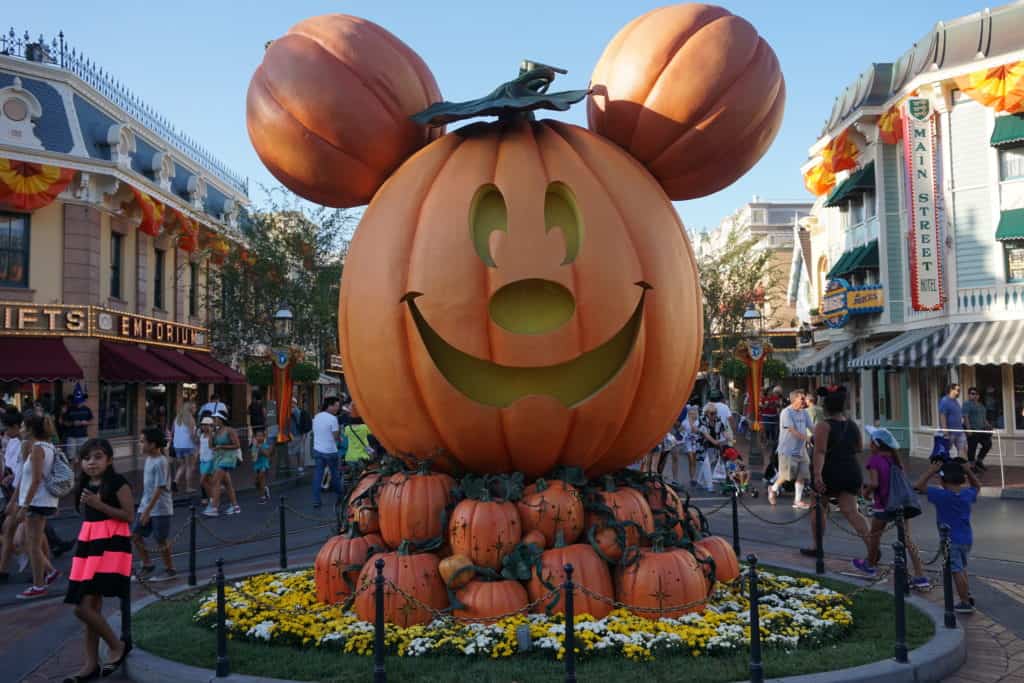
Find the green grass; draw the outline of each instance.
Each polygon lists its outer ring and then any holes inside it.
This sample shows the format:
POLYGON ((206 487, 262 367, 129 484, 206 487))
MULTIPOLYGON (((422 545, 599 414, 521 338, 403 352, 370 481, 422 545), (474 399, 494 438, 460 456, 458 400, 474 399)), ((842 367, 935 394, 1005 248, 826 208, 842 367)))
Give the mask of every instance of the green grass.
MULTIPOLYGON (((770 678, 846 668, 892 657, 894 636, 892 595, 868 590, 857 597, 852 608, 854 626, 844 642, 814 650, 799 650, 793 653, 767 649, 764 654, 765 676, 770 678)), ((229 640, 228 649, 232 673, 301 680, 346 683, 371 680, 373 667, 372 658, 314 649, 303 650, 229 640)), ((415 658, 388 657, 385 667, 391 681, 437 681, 475 683, 538 683, 563 680, 564 664, 539 655, 496 660, 443 656, 415 658)), ((133 625, 134 639, 141 648, 162 657, 209 669, 215 666, 215 633, 195 625, 191 619, 197 608, 197 601, 155 603, 136 614, 133 625)), ((746 679, 749 675, 747 652, 727 657, 669 657, 647 663, 634 663, 618 657, 596 657, 577 663, 579 679, 591 683, 619 683, 626 672, 647 682, 684 680, 690 683, 713 683, 746 679)), ((934 629, 930 618, 908 604, 908 644, 913 649, 931 639, 934 629)), ((824 578, 821 583, 837 591, 850 592, 852 585, 824 578)), ((801 575, 784 569, 778 572, 793 575, 801 575)))

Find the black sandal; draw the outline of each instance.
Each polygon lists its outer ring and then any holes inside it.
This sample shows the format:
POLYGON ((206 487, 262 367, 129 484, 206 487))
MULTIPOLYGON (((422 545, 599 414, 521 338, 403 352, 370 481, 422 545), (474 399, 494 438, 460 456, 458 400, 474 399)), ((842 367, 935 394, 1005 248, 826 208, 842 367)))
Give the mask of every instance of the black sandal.
POLYGON ((87 674, 83 675, 76 675, 64 678, 62 683, 84 683, 88 681, 92 681, 101 677, 101 670, 98 665, 94 670, 87 674))
POLYGON ((126 643, 125 646, 125 650, 118 660, 104 664, 101 671, 101 677, 110 677, 122 666, 131 649, 126 643))

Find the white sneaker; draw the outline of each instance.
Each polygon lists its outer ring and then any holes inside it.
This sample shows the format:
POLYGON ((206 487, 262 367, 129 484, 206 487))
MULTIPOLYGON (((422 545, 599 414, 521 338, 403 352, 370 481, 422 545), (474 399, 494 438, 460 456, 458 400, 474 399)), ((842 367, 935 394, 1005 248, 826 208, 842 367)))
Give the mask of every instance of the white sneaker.
POLYGON ((207 517, 216 517, 220 515, 219 510, 209 505, 203 510, 202 514, 207 517))
POLYGON ((241 510, 240 506, 234 505, 236 506, 229 506, 225 512, 226 515, 231 515, 240 514, 241 510))

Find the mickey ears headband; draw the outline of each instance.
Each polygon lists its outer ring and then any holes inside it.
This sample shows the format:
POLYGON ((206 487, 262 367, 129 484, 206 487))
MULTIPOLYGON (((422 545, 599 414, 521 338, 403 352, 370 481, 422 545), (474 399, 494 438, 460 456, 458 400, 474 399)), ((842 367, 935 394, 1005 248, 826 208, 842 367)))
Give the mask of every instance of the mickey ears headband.
POLYGON ((546 95, 547 87, 560 70, 530 62, 521 75, 480 100, 454 104, 444 102, 431 70, 415 52, 387 30, 367 20, 343 14, 322 15, 302 21, 267 46, 263 61, 252 77, 247 96, 247 125, 250 138, 263 163, 280 182, 301 196, 326 206, 349 207, 366 204, 398 167, 416 151, 444 134, 443 124, 473 116, 501 115, 512 110, 523 115, 541 107, 562 110, 587 97, 588 129, 620 146, 645 166, 674 201, 712 194, 735 181, 755 164, 771 144, 781 124, 786 87, 775 54, 750 23, 718 6, 685 3, 653 10, 630 22, 611 40, 595 68, 588 89, 546 95))

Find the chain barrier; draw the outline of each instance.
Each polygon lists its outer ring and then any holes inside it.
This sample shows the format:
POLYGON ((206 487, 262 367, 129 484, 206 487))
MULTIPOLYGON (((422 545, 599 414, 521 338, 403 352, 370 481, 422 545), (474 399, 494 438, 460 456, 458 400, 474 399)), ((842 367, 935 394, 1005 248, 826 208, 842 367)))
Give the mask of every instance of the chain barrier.
POLYGON ((766 518, 753 511, 744 501, 741 495, 738 499, 741 505, 751 516, 760 521, 775 526, 786 526, 800 522, 809 516, 814 510, 813 506, 805 511, 797 517, 793 519, 781 522, 766 518))
POLYGON ((732 496, 727 496, 721 504, 710 511, 706 512, 698 506, 697 507, 694 503, 693 507, 699 509, 704 516, 708 517, 717 513, 724 509, 726 507, 730 505, 732 496))
POLYGON ((338 524, 338 518, 320 517, 304 513, 296 509, 289 505, 285 504, 284 508, 301 519, 324 524, 338 524))
MULTIPOLYGON (((173 535, 169 535, 166 543, 169 548, 173 549, 174 546, 181 537, 189 528, 189 521, 184 522, 173 535)), ((143 550, 150 555, 159 555, 161 551, 159 547, 150 547, 145 545, 145 541, 140 535, 138 543, 142 545, 143 550)), ((133 532, 133 544, 134 542, 135 535, 133 532)))
POLYGON ((891 522, 887 522, 883 528, 875 532, 869 532, 866 534, 862 534, 853 529, 843 526, 833 512, 827 508, 826 513, 827 518, 832 522, 834 526, 849 535, 865 540, 869 539, 874 535, 880 537, 895 525, 891 522))
POLYGON ((168 595, 153 587, 152 581, 132 573, 136 583, 153 596, 163 602, 182 603, 192 601, 199 592, 216 586, 216 576, 213 577, 205 584, 193 587, 177 595, 168 595))
POLYGON ((576 588, 582 594, 593 599, 610 606, 614 609, 625 609, 635 613, 640 613, 658 615, 662 615, 673 612, 689 610, 706 605, 711 596, 710 594, 699 600, 693 601, 685 604, 665 607, 647 607, 631 605, 613 599, 590 590, 583 585, 577 584, 576 588))
POLYGON ((253 535, 238 539, 228 539, 221 536, 209 527, 201 516, 197 516, 197 521, 198 525, 219 543, 223 544, 222 548, 247 544, 259 540, 268 540, 277 536, 276 532, 269 535, 264 535, 266 531, 275 521, 275 515, 271 514, 264 523, 253 535))

